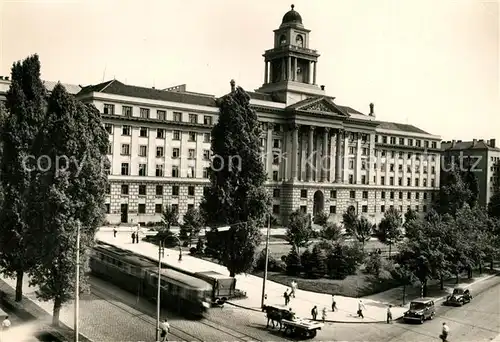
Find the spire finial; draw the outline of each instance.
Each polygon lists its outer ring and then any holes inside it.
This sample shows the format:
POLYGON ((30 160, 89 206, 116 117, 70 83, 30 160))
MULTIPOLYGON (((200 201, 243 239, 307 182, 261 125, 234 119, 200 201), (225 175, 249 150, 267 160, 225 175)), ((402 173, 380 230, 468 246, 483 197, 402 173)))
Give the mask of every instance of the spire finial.
POLYGON ((294 6, 295 8, 294 4, 291 4, 291 10, 294 10, 294 6))

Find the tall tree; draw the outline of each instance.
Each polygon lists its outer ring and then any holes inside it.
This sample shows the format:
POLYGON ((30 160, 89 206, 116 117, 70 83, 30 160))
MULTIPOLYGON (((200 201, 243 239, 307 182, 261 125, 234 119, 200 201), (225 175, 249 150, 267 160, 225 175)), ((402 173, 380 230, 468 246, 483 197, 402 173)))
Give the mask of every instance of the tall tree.
POLYGON ((358 218, 357 216, 353 216, 353 213, 348 211, 344 215, 344 225, 346 228, 347 234, 355 239, 362 244, 362 250, 364 253, 364 247, 366 242, 369 241, 373 232, 373 227, 371 223, 364 217, 358 218))
POLYGON ((323 226, 320 232, 320 236, 324 239, 331 242, 337 242, 342 239, 342 230, 340 226, 336 224, 328 221, 324 227, 323 226))
POLYGON ((298 209, 291 214, 290 214, 287 231, 286 232, 286 239, 290 244, 296 248, 298 253, 300 254, 300 248, 307 247, 313 234, 313 232, 308 215, 304 214, 298 209))
POLYGON ((375 232, 375 234, 380 241, 385 244, 389 245, 389 259, 391 256, 391 248, 393 244, 398 242, 403 238, 401 229, 402 223, 402 218, 400 212, 393 208, 391 208, 385 212, 384 216, 375 232))
POLYGON ((437 202, 436 209, 437 212, 442 215, 447 213, 453 216, 465 203, 469 203, 473 201, 473 194, 468 185, 465 183, 461 174, 458 170, 454 169, 446 173, 442 180, 437 202))
POLYGON ((346 231, 347 235, 354 235, 354 230, 358 222, 358 217, 357 215, 354 207, 349 207, 343 214, 343 220, 342 222, 346 231))
POLYGON ((404 220, 403 227, 406 229, 407 226, 410 222, 419 218, 417 213, 415 210, 411 209, 409 209, 404 215, 404 220))
POLYGON ((0 210, 0 268, 4 274, 10 277, 16 277, 16 301, 21 301, 22 295, 23 275, 32 267, 34 262, 33 253, 29 249, 30 244, 26 233, 31 229, 26 222, 26 206, 28 190, 31 182, 33 174, 29 171, 38 156, 34 150, 37 146, 35 140, 42 125, 45 117, 46 97, 46 90, 40 77, 40 62, 37 55, 33 55, 20 62, 14 63, 12 70, 11 85, 6 95, 6 109, 8 114, 5 119, 1 135, 2 147, 2 160, 0 173, 3 195, 3 204, 0 210))
POLYGON ((194 208, 190 208, 186 213, 183 218, 183 223, 180 230, 180 237, 183 239, 189 239, 189 246, 191 246, 192 239, 199 234, 200 231, 204 224, 203 218, 199 210, 194 208))
POLYGON ((256 112, 250 106, 250 97, 240 86, 233 91, 219 100, 218 104, 220 108, 219 119, 212 131, 212 161, 209 170, 210 186, 201 204, 201 209, 205 217, 205 221, 210 227, 230 226, 228 246, 225 251, 222 258, 232 276, 245 271, 252 267, 255 249, 260 242, 260 232, 258 227, 264 223, 268 214, 270 199, 264 185, 267 179, 267 175, 260 155, 260 137, 261 131, 256 112))
POLYGON ((170 231, 171 227, 177 225, 179 220, 178 216, 178 212, 170 205, 166 205, 166 206, 162 214, 162 221, 165 230, 170 231))
POLYGON ((43 300, 53 300, 53 325, 59 325, 59 315, 62 305, 73 298, 75 288, 77 227, 80 227, 81 240, 79 253, 80 259, 80 289, 85 291, 88 252, 93 243, 96 232, 103 218, 104 210, 105 189, 107 185, 107 178, 104 172, 108 142, 108 135, 104 129, 99 113, 95 107, 82 104, 67 93, 62 85, 58 84, 53 90, 49 100, 47 116, 42 129, 37 139, 40 154, 47 156, 34 172, 35 179, 29 190, 28 211, 27 215, 30 228, 31 241, 36 245, 35 255, 38 261, 36 266, 30 272, 32 285, 38 286, 37 296, 43 300))
POLYGON ((500 189, 497 189, 491 197, 489 202, 488 205, 488 215, 491 217, 495 218, 500 219, 500 189))

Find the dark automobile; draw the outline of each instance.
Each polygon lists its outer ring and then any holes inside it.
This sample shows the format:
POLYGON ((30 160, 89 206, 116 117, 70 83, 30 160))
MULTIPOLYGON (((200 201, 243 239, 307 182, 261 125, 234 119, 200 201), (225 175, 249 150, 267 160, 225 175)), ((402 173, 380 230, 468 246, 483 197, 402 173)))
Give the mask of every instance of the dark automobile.
POLYGON ((422 324, 426 320, 434 318, 435 314, 435 305, 433 300, 428 298, 422 298, 413 300, 410 304, 409 310, 405 312, 403 318, 404 322, 412 321, 416 321, 422 324))
POLYGON ((460 305, 460 306, 470 302, 472 298, 472 296, 469 290, 461 287, 456 287, 453 291, 451 295, 447 296, 445 303, 447 305, 460 305))

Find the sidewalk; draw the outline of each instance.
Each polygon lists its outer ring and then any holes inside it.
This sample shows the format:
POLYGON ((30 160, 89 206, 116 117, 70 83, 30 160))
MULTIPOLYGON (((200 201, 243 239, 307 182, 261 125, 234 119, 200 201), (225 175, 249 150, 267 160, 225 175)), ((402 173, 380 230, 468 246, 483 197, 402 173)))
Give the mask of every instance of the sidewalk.
MULTIPOLYGON (((335 296, 338 311, 331 313, 331 295, 306 291, 298 289, 296 293, 296 298, 292 298, 289 305, 298 317, 309 318, 312 307, 317 305, 319 318, 323 307, 327 308, 327 321, 347 323, 366 323, 385 322, 388 303, 393 305, 392 311, 394 319, 401 317, 408 307, 411 300, 419 297, 420 293, 413 288, 408 288, 405 307, 401 306, 402 296, 403 291, 401 287, 363 298, 363 302, 366 308, 364 312, 365 319, 358 318, 356 314, 359 299, 350 297, 335 296)), ((261 312, 262 278, 256 276, 243 274, 236 276, 237 282, 237 288, 247 293, 247 298, 230 301, 228 304, 261 312)), ((194 257, 185 252, 180 262, 178 258, 178 250, 165 248, 166 252, 163 261, 168 264, 193 272, 214 271, 228 275, 227 267, 194 257)), ((157 260, 158 249, 156 245, 142 241, 137 244, 132 244, 129 234, 119 234, 114 238, 112 232, 99 231, 96 236, 97 240, 103 241, 148 257, 157 260)), ((266 284, 267 304, 271 305, 275 304, 284 305, 283 293, 290 287, 267 280, 266 284)), ((429 291, 429 297, 435 297, 436 302, 441 299, 455 286, 453 281, 445 282, 446 287, 444 291, 429 291)), ((470 282, 467 286, 492 277, 491 275, 485 275, 470 282)))

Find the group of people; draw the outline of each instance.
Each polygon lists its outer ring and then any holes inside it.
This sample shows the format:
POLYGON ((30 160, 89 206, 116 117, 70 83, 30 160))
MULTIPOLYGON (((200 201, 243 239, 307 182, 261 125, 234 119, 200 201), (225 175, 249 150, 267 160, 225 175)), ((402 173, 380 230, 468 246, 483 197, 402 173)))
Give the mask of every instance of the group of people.
POLYGON ((284 296, 285 305, 286 307, 289 303, 291 298, 295 298, 295 295, 298 285, 295 281, 292 281, 291 284, 290 289, 290 293, 289 291, 288 293, 289 289, 286 289, 286 290, 283 296, 284 296))

